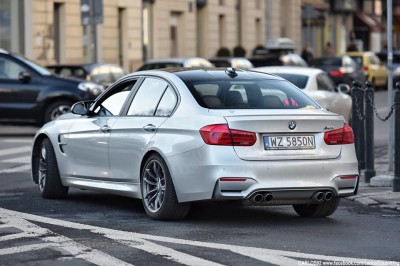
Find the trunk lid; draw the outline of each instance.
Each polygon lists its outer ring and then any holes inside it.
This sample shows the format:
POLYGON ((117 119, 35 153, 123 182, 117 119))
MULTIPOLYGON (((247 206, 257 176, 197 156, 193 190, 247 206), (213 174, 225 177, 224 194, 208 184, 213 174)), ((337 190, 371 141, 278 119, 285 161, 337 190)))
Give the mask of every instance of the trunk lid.
POLYGON ((257 139, 256 143, 252 146, 234 146, 234 150, 241 159, 246 160, 277 160, 332 159, 337 158, 340 154, 342 145, 327 145, 324 140, 324 133, 336 129, 343 128, 344 122, 341 116, 328 112, 320 110, 264 110, 260 112, 253 110, 249 112, 245 111, 236 111, 224 115, 230 129, 234 129, 248 131, 256 133, 257 139))

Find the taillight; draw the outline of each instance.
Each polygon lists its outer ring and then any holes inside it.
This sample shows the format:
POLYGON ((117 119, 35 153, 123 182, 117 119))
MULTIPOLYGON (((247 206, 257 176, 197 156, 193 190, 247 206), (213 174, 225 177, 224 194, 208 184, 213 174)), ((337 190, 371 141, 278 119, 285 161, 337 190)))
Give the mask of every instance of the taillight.
POLYGON ((344 76, 344 73, 340 70, 332 70, 328 73, 333 77, 340 77, 344 76))
POLYGON ((369 69, 368 66, 363 66, 363 70, 366 72, 368 72, 369 69))
POLYGON ((344 124, 344 127, 342 128, 331 131, 325 132, 324 136, 324 140, 327 145, 328 145, 349 144, 354 143, 354 137, 352 129, 348 124, 344 124))
POLYGON ((200 129, 200 133, 205 143, 211 145, 239 146, 251 146, 255 144, 256 140, 256 134, 252 132, 230 129, 227 124, 216 124, 214 125, 209 125, 204 127, 200 129))

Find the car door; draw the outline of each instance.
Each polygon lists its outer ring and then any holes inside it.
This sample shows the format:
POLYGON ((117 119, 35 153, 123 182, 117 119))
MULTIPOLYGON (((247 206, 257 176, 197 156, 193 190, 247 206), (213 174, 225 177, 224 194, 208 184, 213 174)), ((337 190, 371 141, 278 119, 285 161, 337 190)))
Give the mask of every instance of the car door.
POLYGON ((117 120, 130 93, 137 80, 131 80, 117 85, 109 91, 95 103, 95 114, 90 116, 83 116, 77 119, 71 127, 66 140, 66 144, 64 148, 67 155, 73 166, 73 172, 68 174, 71 176, 95 180, 105 181, 110 178, 109 173, 108 145, 112 127, 117 120))
POLYGON ((0 54, 0 119, 6 120, 9 119, 29 119, 32 115, 32 110, 35 106, 37 97, 39 90, 37 82, 37 75, 31 71, 22 64, 12 58, 8 55, 0 54), (19 75, 24 72, 29 73, 30 75, 30 79, 24 81, 20 79, 19 75))
MULTIPOLYGON (((110 169, 110 176, 114 181, 119 182, 139 183, 140 179, 140 166, 144 155, 150 142, 160 126, 171 114, 175 108, 178 101, 177 95, 174 89, 164 80, 152 77, 147 77, 139 87, 131 103, 127 109, 126 114, 120 117, 113 126, 110 138, 109 147, 110 169)), ((137 187, 137 191, 139 194, 139 187, 137 187)))

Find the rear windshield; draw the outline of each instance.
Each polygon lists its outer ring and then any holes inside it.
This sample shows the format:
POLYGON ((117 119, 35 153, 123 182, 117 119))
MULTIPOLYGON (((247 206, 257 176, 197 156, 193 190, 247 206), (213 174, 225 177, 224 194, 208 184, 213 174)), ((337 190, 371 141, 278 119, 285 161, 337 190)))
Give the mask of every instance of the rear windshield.
POLYGON ((342 64, 342 58, 340 57, 328 57, 326 58, 317 58, 313 61, 313 65, 320 66, 341 66, 342 64))
POLYGON ((360 56, 351 56, 351 57, 359 66, 363 66, 363 58, 360 56))
POLYGON ((200 106, 211 109, 288 109, 315 108, 319 109, 319 106, 291 83, 285 80, 263 79, 246 79, 242 80, 238 79, 233 80, 191 81, 184 81, 200 106))
POLYGON ((289 81, 298 87, 302 89, 304 89, 306 86, 308 80, 308 76, 304 75, 295 74, 279 73, 273 73, 273 72, 271 73, 279 76, 289 81))

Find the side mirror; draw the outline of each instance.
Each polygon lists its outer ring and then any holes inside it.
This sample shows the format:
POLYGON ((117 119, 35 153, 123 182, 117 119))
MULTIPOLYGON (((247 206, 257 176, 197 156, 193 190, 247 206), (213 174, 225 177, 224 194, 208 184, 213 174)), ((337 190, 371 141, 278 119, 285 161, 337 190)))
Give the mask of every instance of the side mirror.
POLYGON ((94 103, 94 101, 82 101, 75 103, 71 108, 71 112, 74 114, 83 115, 87 115, 89 111, 89 108, 92 103, 94 103))
POLYGON ((28 83, 31 79, 31 77, 30 73, 26 71, 23 71, 19 73, 18 76, 18 80, 19 80, 24 83, 28 83))
POLYGON ((342 83, 337 86, 337 91, 341 93, 344 93, 349 94, 351 90, 349 85, 342 83))

